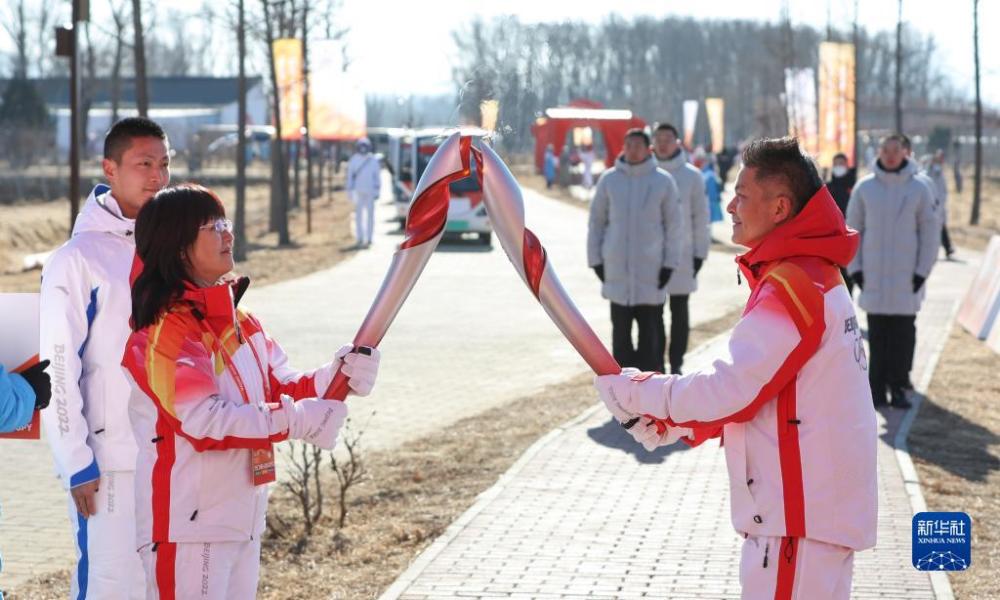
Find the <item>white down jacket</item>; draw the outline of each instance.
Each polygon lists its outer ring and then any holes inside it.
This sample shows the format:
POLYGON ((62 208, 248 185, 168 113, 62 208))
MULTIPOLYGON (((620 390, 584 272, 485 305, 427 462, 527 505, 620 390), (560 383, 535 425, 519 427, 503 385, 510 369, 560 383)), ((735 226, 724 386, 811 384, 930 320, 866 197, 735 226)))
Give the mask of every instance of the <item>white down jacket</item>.
POLYGON ((590 211, 588 238, 588 262, 590 266, 603 265, 605 278, 602 295, 613 303, 629 306, 665 304, 668 289, 660 289, 658 281, 660 268, 678 269, 682 238, 682 220, 678 189, 672 176, 657 167, 655 159, 651 156, 645 161, 634 166, 620 158, 612 169, 604 172, 598 182, 590 211))
POLYGON ((927 278, 935 262, 940 239, 940 224, 935 212, 933 195, 928 186, 916 177, 918 170, 916 164, 911 161, 898 172, 887 172, 876 162, 873 166, 873 173, 862 179, 853 189, 847 211, 847 225, 861 234, 861 246, 848 267, 848 273, 863 272, 864 284, 859 301, 860 306, 871 314, 912 315, 918 313, 924 294, 924 289, 913 292, 913 278, 915 274, 927 278))

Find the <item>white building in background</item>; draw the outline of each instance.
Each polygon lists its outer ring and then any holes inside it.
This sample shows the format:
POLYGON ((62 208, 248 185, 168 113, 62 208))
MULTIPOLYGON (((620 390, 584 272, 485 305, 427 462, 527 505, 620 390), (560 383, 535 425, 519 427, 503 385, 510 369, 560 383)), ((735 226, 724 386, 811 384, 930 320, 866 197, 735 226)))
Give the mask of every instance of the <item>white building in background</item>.
MULTIPOLYGON (((172 148, 182 153, 189 147, 200 128, 211 125, 236 125, 238 116, 238 79, 211 77, 151 77, 147 79, 150 102, 149 117, 161 124, 169 136, 172 148)), ((55 121, 56 144, 61 159, 68 155, 70 135, 69 79, 65 78, 31 79, 55 121)), ((109 78, 99 78, 92 84, 95 92, 89 113, 86 135, 89 156, 101 156, 104 136, 111 124, 111 87, 109 78)), ((261 77, 249 77, 247 81, 247 116, 249 125, 270 125, 268 102, 261 77)), ((136 115, 134 79, 121 78, 118 118, 136 115)), ((8 80, 0 80, 0 99, 6 87, 8 80)))

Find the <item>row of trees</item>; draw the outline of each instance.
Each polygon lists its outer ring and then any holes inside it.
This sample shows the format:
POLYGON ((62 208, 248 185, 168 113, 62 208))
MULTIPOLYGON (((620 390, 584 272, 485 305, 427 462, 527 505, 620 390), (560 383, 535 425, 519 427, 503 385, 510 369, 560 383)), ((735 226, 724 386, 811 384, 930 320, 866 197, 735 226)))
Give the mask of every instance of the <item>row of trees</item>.
MULTIPOLYGON (((665 120, 681 122, 683 99, 713 96, 725 98, 727 137, 733 140, 787 131, 787 119, 783 101, 785 68, 818 67, 818 43, 824 40, 852 41, 853 31, 819 30, 803 25, 730 20, 704 21, 673 17, 626 20, 614 16, 597 25, 579 22, 549 23, 523 23, 515 17, 503 17, 490 21, 477 20, 454 34, 459 60, 453 71, 464 118, 478 123, 480 102, 488 98, 499 99, 505 139, 521 150, 530 144, 530 124, 544 109, 580 97, 598 100, 612 107, 628 108, 648 121, 665 120)), ((904 27, 902 34, 905 47, 900 74, 906 107, 914 108, 932 105, 965 106, 968 102, 946 76, 933 38, 904 27)), ((895 98, 891 82, 896 70, 896 42, 894 32, 870 32, 862 28, 858 31, 858 82, 860 106, 891 106, 895 98)))

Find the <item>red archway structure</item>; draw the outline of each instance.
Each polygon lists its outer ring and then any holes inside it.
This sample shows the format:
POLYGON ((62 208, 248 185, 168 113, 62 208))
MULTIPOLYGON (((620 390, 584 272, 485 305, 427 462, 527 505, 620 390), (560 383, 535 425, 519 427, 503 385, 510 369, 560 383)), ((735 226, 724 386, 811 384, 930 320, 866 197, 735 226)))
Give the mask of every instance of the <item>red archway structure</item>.
POLYGON ((545 148, 551 144, 556 156, 560 156, 565 142, 566 134, 574 128, 587 127, 601 131, 605 144, 605 164, 608 168, 612 167, 623 146, 625 133, 632 128, 642 128, 647 124, 627 109, 605 109, 601 103, 583 99, 570 101, 569 106, 546 109, 545 116, 537 118, 531 129, 535 139, 535 163, 539 173, 543 168, 545 148))

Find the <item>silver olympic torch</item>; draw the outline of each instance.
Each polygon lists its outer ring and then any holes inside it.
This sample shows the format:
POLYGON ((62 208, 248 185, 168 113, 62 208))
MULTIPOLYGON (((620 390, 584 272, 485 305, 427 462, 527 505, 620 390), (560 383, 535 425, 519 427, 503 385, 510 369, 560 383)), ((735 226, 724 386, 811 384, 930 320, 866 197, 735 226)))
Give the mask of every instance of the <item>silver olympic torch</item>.
MULTIPOLYGON (((450 197, 449 184, 471 174, 471 160, 479 155, 471 145, 471 138, 455 133, 443 142, 431 159, 415 190, 405 225, 405 238, 396 251, 382 285, 353 341, 355 347, 364 346, 375 347, 379 344, 416 282, 443 235, 447 218, 450 197)), ((339 369, 323 396, 328 399, 345 400, 348 392, 348 378, 339 369)))

